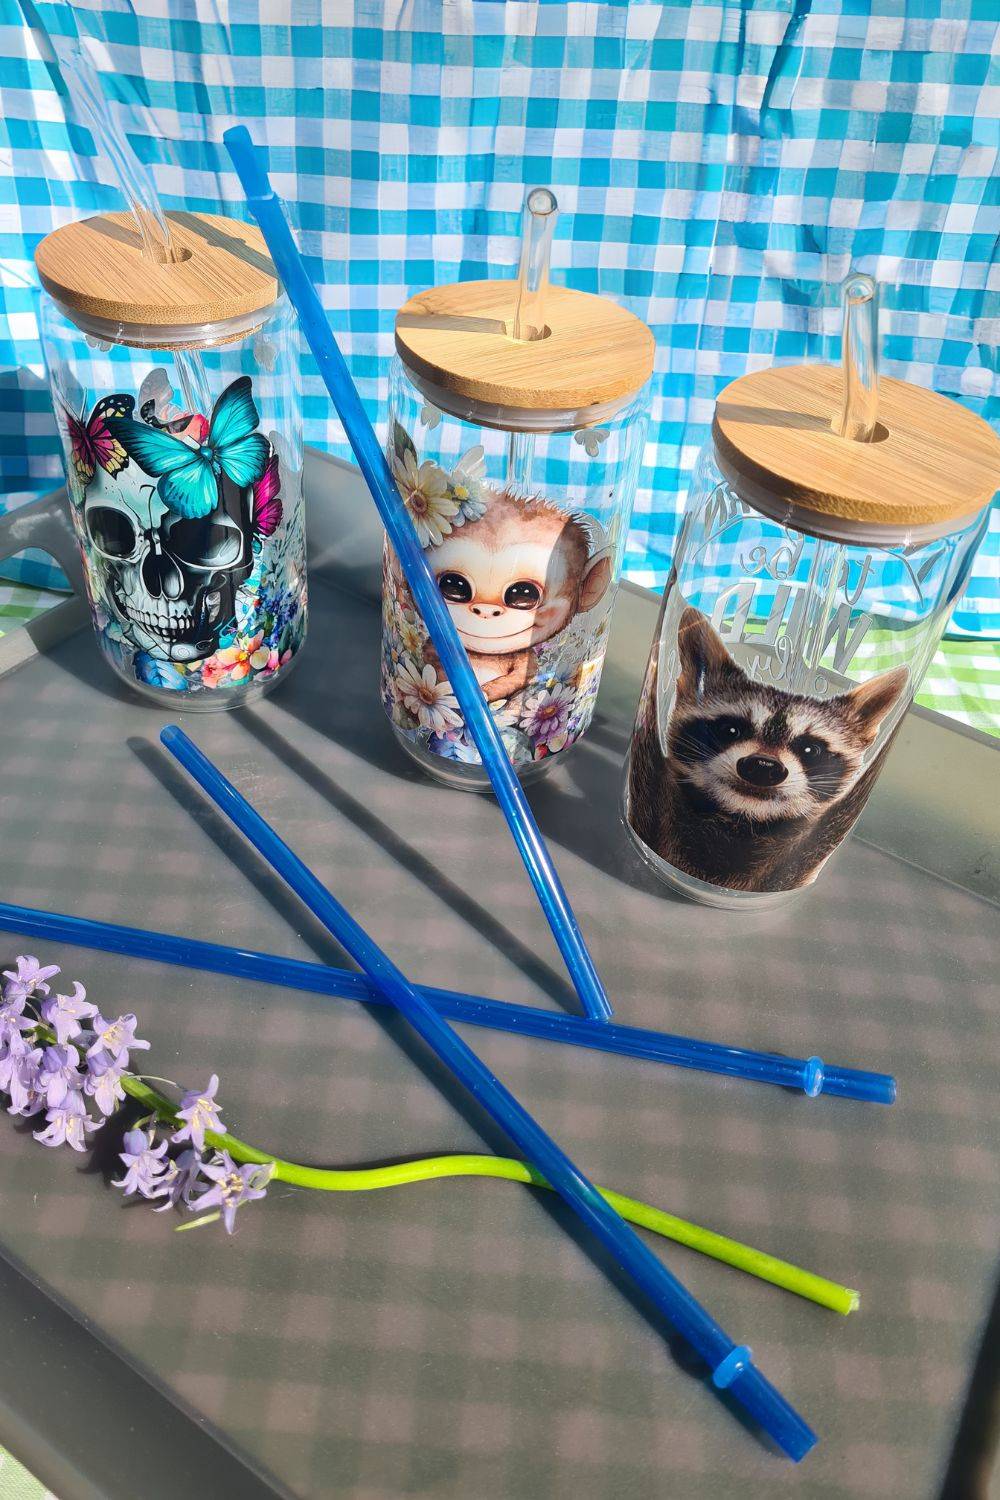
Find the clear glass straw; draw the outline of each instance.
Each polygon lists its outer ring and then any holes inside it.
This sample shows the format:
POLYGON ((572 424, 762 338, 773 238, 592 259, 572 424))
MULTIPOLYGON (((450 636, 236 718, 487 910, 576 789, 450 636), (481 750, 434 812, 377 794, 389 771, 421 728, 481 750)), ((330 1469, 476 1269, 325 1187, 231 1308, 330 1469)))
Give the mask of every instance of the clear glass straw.
MULTIPOLYGON (((511 333, 516 341, 532 341, 542 338, 546 332, 545 309, 553 235, 559 208, 554 195, 548 188, 535 187, 526 194, 522 215, 522 236, 514 318, 511 333)), ((510 432, 507 443, 506 479, 508 486, 522 494, 532 494, 532 467, 535 449, 535 434, 523 432, 510 432)))
POLYGON ((535 451, 535 433, 513 431, 508 434, 506 448, 506 483, 509 489, 520 495, 529 496, 533 494, 532 473, 535 451))
MULTIPOLYGON (((108 105, 95 67, 85 50, 79 31, 73 37, 49 33, 49 37, 71 96, 101 152, 109 162, 138 227, 143 243, 143 255, 161 263, 174 261, 170 229, 148 170, 139 160, 108 105)), ((75 26, 76 18, 71 5, 68 9, 75 26)))
MULTIPOLYGON (((878 395, 877 340, 878 310, 878 287, 872 277, 862 273, 850 273, 841 286, 843 316, 842 339, 843 400, 841 411, 832 428, 840 436, 861 443, 871 442, 877 429, 878 395)), ((845 552, 843 544, 829 539, 817 539, 805 596, 811 602, 800 617, 799 640, 791 689, 808 694, 821 663, 843 573, 845 552)))
POLYGON ((843 321, 842 345, 843 407, 834 429, 841 436, 857 442, 871 442, 876 433, 878 409, 878 287, 873 278, 863 273, 851 273, 842 285, 843 321))
MULTIPOLYGON (((818 1058, 794 1058, 586 1018, 424 985, 420 991, 443 1018, 512 1034, 801 1091, 811 1098, 822 1094, 888 1106, 896 1102, 896 1082, 890 1075, 825 1064, 818 1058)), ((330 966, 148 930, 0 902, 0 930, 222 975, 365 1004, 384 1004, 384 998, 362 974, 330 966)))
POLYGON ((568 899, 487 704, 399 494, 385 456, 293 238, 280 200, 273 190, 245 126, 228 129, 222 136, 244 191, 249 209, 259 226, 286 293, 298 315, 305 336, 401 566, 487 772, 495 794, 586 1013, 594 1019, 605 1020, 611 1015, 611 1006, 568 899))
POLYGON ((816 1433, 754 1365, 749 1347, 735 1344, 522 1105, 420 993, 340 903, 201 750, 175 725, 161 731, 161 741, 214 803, 286 883, 451 1072, 556 1191, 643 1294, 706 1363, 717 1391, 726 1391, 791 1459, 798 1461, 816 1444, 816 1433))
POLYGON ((535 340, 546 336, 545 304, 548 287, 552 240, 558 213, 558 202, 550 189, 536 186, 527 193, 523 207, 522 240, 512 337, 519 341, 535 340))
MULTIPOLYGON (((68 10, 76 34, 64 35, 48 32, 49 39, 72 98, 81 116, 93 135, 98 148, 111 165, 120 190, 136 222, 142 241, 142 254, 157 263, 171 263, 175 259, 169 222, 160 202, 150 171, 138 158, 105 97, 96 68, 85 48, 77 26, 73 6, 68 10)), ((212 411, 211 390, 201 355, 196 350, 174 350, 175 365, 185 409, 209 417, 212 411)))

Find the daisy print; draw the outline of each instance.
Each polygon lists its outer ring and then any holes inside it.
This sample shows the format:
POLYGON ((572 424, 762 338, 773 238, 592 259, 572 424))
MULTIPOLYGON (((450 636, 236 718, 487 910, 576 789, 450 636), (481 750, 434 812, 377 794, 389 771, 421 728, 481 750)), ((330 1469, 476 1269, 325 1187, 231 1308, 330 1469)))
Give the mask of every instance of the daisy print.
POLYGON ((460 510, 460 504, 450 492, 448 477, 440 467, 428 459, 419 465, 411 449, 400 454, 394 454, 391 461, 392 474, 411 520, 421 547, 440 545, 446 535, 451 533, 454 520, 460 510))
POLYGON ((564 748, 568 740, 568 723, 576 701, 576 696, 572 688, 559 682, 528 696, 525 701, 520 726, 536 746, 543 744, 550 753, 564 748))
POLYGON ((396 683, 402 703, 423 729, 435 735, 442 735, 463 723, 458 704, 447 680, 438 681, 435 667, 430 664, 421 667, 410 659, 405 659, 396 671, 396 683))

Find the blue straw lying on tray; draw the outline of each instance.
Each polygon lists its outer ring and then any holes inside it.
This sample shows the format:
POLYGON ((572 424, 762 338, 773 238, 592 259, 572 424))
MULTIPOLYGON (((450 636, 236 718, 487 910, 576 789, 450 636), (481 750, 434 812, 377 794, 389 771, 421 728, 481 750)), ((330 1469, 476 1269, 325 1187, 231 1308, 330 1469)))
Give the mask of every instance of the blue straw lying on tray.
MULTIPOLYGON (((420 991, 441 1017, 514 1034, 804 1091, 813 1097, 820 1094, 884 1105, 895 1103, 897 1083, 890 1075, 823 1064, 818 1058, 798 1059, 642 1029, 559 1014, 531 1006, 498 1001, 445 989, 422 986, 420 991)), ((366 1003, 388 1003, 362 974, 285 957, 0 902, 0 929, 27 935, 312 993, 366 1003)))
POLYGON ((223 139, 285 291, 297 313, 303 331, 344 429, 478 750, 496 796, 587 1015, 605 1021, 613 1011, 486 701, 403 505, 383 451, 357 391, 291 233, 280 199, 275 194, 245 126, 238 126, 225 131, 223 139))
POLYGON ((519 1102, 242 795, 177 726, 169 726, 161 732, 161 741, 218 807, 362 969, 374 986, 407 1020, 433 1052, 488 1113, 598 1239, 639 1288, 710 1367, 715 1388, 727 1391, 791 1458, 800 1460, 816 1441, 816 1436, 794 1409, 754 1366, 749 1348, 737 1346, 645 1244, 519 1102))

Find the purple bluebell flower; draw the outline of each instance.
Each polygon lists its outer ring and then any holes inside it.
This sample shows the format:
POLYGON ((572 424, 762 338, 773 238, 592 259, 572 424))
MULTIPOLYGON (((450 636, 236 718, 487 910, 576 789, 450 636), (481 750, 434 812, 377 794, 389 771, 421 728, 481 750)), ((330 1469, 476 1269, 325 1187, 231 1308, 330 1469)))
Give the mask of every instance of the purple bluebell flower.
POLYGON ((0 1044, 13 1032, 34 1031, 34 1018, 24 1014, 31 991, 31 972, 28 966, 34 965, 40 974, 58 974, 58 969, 37 969, 37 960, 20 958, 17 970, 3 969, 7 983, 0 987, 0 1044), (19 973, 25 975, 24 984, 18 977, 19 973))
POLYGON ((83 1081, 79 1071, 80 1057, 75 1047, 55 1045, 44 1047, 38 1070, 35 1086, 38 1092, 44 1095, 47 1108, 54 1109, 62 1105, 69 1092, 79 1092, 83 1081))
POLYGON ((127 1170, 124 1177, 113 1181, 115 1186, 121 1187, 126 1196, 137 1193, 148 1199, 158 1196, 158 1190, 167 1169, 162 1159, 168 1149, 166 1141, 154 1147, 154 1133, 136 1129, 126 1133, 123 1143, 125 1149, 119 1155, 127 1170))
POLYGON ((34 1029, 35 1021, 24 1014, 26 1003, 25 999, 18 994, 12 994, 10 998, 0 999, 0 1045, 10 1036, 34 1029))
POLYGON ((121 1052, 113 1058, 102 1050, 87 1058, 87 1072, 83 1082, 83 1087, 86 1094, 94 1098, 99 1109, 105 1117, 112 1115, 121 1101, 127 1096, 121 1081, 127 1061, 127 1055, 121 1052))
POLYGON ((188 1205, 199 1184, 202 1164, 199 1154, 193 1148, 188 1148, 175 1159, 168 1161, 166 1174, 162 1178, 156 1195, 165 1197, 166 1201, 153 1210, 160 1213, 181 1203, 188 1205))
POLYGON ((88 1049, 87 1055, 89 1059, 102 1051, 111 1059, 123 1054, 127 1066, 130 1050, 149 1050, 150 1042, 139 1040, 134 1036, 138 1018, 132 1013, 127 1013, 110 1022, 97 1012, 94 1018, 93 1028, 95 1039, 88 1049))
POLYGON ((16 969, 12 971, 3 971, 3 977, 7 982, 3 987, 4 1000, 9 1000, 17 998, 25 1001, 35 994, 47 995, 49 991, 47 980, 60 972, 59 967, 54 965, 42 967, 33 955, 20 955, 15 959, 16 969))
POLYGON ((19 1030, 14 1030, 4 1037, 0 1037, 0 1092, 9 1093, 14 1069, 30 1049, 29 1043, 19 1030))
POLYGON ((63 1045, 81 1032, 81 1021, 95 1017, 98 1013, 97 1007, 86 1001, 86 989, 78 982, 74 982, 74 992, 72 996, 58 994, 45 998, 40 1008, 41 1019, 54 1030, 58 1044, 63 1045))
POLYGON ((11 1099, 8 1113, 27 1117, 40 1112, 45 1106, 45 1101, 37 1086, 39 1064, 42 1056, 41 1048, 35 1047, 26 1050, 16 1058, 6 1087, 11 1099))
POLYGON ((189 1139, 199 1152, 204 1150, 206 1129, 220 1134, 226 1132, 214 1097, 219 1085, 219 1077, 213 1073, 206 1089, 202 1091, 194 1090, 185 1093, 176 1112, 179 1119, 185 1122, 182 1128, 178 1129, 171 1139, 175 1145, 189 1139))
POLYGON ((88 1116, 82 1095, 77 1091, 67 1092, 62 1104, 46 1111, 47 1128, 34 1132, 34 1137, 42 1144, 52 1148, 66 1143, 75 1151, 82 1152, 87 1148, 86 1133, 98 1129, 100 1125, 88 1116))
POLYGON ((227 1234, 234 1233, 236 1210, 245 1203, 263 1198, 266 1194, 266 1186, 273 1171, 273 1166, 251 1163, 238 1166, 227 1152, 221 1152, 213 1161, 202 1166, 202 1173, 215 1184, 190 1204, 193 1212, 199 1213, 211 1207, 220 1207, 227 1234))

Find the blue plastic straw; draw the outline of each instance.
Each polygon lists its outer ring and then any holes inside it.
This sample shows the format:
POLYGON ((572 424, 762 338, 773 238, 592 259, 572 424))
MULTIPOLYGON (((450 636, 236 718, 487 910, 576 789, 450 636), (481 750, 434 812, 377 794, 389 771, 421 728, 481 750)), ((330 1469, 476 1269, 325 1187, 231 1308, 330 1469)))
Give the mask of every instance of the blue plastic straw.
POLYGON ((227 130, 222 137, 285 290, 298 315, 304 333, 357 460, 476 745, 498 801, 585 1010, 592 1019, 605 1020, 613 1013, 611 1006, 497 728, 398 493, 385 456, 335 340, 313 284, 295 244, 280 200, 273 191, 246 127, 240 126, 227 130))
MULTIPOLYGON (((636 1028, 558 1014, 527 1005, 507 1003, 440 988, 419 987, 438 1014, 452 1020, 519 1035, 798 1090, 885 1105, 896 1102, 896 1082, 890 1075, 821 1064, 819 1058, 797 1059, 636 1028)), ((270 954, 0 902, 0 929, 26 935, 312 993, 366 1003, 388 1003, 362 974, 270 954)))
POLYGON ((426 1043, 602 1243, 625 1272, 709 1366, 715 1387, 727 1390, 792 1459, 801 1459, 816 1442, 816 1434, 754 1366, 749 1348, 737 1346, 642 1241, 516 1099, 239 792, 177 726, 167 726, 161 733, 161 741, 206 793, 364 971, 374 986, 409 1022, 426 1043))

